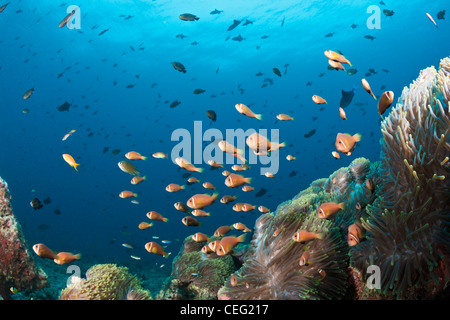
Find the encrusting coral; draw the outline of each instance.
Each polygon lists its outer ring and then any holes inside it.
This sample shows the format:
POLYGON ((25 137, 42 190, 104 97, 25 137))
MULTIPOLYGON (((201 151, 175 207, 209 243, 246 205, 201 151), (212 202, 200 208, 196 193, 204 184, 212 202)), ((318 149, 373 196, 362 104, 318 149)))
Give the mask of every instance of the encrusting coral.
POLYGON ((22 234, 20 225, 14 215, 10 201, 11 197, 6 182, 0 178, 0 295, 7 299, 10 294, 10 288, 13 287, 19 291, 28 290, 38 290, 48 285, 47 276, 42 269, 36 266, 26 242, 22 234))
POLYGON ((72 283, 62 290, 59 299, 62 300, 150 300, 152 299, 149 291, 143 289, 140 285, 140 281, 134 276, 128 273, 128 268, 124 267, 120 267, 114 264, 99 264, 91 267, 86 273, 86 279, 73 276, 71 278, 72 283))
MULTIPOLYGON (((156 297, 156 299, 167 300, 212 300, 217 299, 217 292, 226 280, 240 265, 236 258, 231 255, 219 256, 214 253, 205 254, 200 250, 208 242, 195 242, 190 235, 184 240, 182 249, 178 255, 174 260, 172 274, 167 280, 162 290, 156 297)), ((214 241, 217 237, 213 237, 209 240, 214 241)))

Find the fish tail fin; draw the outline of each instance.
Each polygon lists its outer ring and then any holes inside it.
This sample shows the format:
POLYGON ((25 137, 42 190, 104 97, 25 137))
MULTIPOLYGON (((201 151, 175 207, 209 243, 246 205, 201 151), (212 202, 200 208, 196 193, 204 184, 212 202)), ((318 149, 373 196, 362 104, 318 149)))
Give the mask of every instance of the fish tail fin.
POLYGON ((78 259, 76 260, 81 259, 82 255, 79 253, 75 255, 75 258, 78 259))
POLYGON ((134 197, 136 197, 137 199, 138 195, 137 193, 136 193, 134 193, 134 197))
POLYGON ((212 196, 215 201, 218 197, 219 195, 219 192, 218 194, 217 192, 212 195, 212 196))
POLYGON ((319 233, 318 235, 318 239, 323 239, 325 237, 325 233, 319 233))
POLYGON ((245 179, 246 183, 250 183, 249 184, 252 182, 252 178, 250 177, 246 178, 245 179))
POLYGON ((279 144, 280 149, 281 147, 285 147, 286 146, 286 142, 282 142, 284 143, 279 144))
POLYGON ((341 209, 342 210, 346 209, 345 208, 345 202, 341 202, 340 204, 339 202, 339 206, 341 209))
POLYGON ((255 114, 255 118, 259 120, 262 120, 263 115, 261 114, 255 114))
POLYGON ((163 257, 166 258, 168 258, 171 253, 172 252, 168 253, 164 253, 163 257))
POLYGON ((238 240, 238 242, 244 242, 246 238, 246 234, 245 233, 241 235, 237 238, 238 240))
POLYGON ((145 175, 144 177, 141 178, 144 180, 146 180, 147 179, 145 175))
POLYGON ((149 157, 144 156, 141 157, 142 160, 145 160, 149 157))
POLYGON ((80 164, 76 163, 75 162, 73 166, 76 171, 78 171, 77 168, 80 164))
POLYGON ((183 184, 180 188, 183 190, 186 188, 185 184, 184 186, 183 184))
POLYGON ((196 170, 197 172, 201 173, 205 170, 202 168, 196 168, 196 170))
POLYGON ((162 221, 167 222, 170 220, 167 218, 163 218, 162 221))
POLYGON ((356 133, 358 134, 353 135, 353 137, 357 143, 358 142, 361 141, 362 135, 360 133, 356 133))

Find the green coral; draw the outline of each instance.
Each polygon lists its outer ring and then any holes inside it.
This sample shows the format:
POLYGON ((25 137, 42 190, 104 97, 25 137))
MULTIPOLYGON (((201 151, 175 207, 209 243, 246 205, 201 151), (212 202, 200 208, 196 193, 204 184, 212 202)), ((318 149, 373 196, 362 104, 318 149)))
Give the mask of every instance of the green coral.
POLYGON ((66 289, 62 290, 59 299, 62 300, 150 300, 151 296, 148 290, 143 289, 140 285, 140 281, 135 276, 128 273, 128 268, 124 267, 120 267, 114 264, 98 264, 90 268, 86 273, 86 279, 72 277, 72 282, 66 289))
MULTIPOLYGON (((232 255, 218 256, 215 253, 205 254, 200 250, 207 242, 196 243, 190 235, 184 241, 182 250, 174 260, 171 278, 167 280, 164 288, 157 297, 159 299, 183 299, 206 300, 217 299, 217 292, 224 283, 236 269, 236 264, 232 255)), ((211 241, 219 239, 214 236, 211 241)))

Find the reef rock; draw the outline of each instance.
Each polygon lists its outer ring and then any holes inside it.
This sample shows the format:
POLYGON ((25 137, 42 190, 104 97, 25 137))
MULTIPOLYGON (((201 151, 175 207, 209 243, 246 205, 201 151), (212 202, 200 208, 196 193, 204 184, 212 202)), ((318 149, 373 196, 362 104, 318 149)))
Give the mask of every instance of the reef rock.
MULTIPOLYGON (((172 272, 171 276, 167 279, 161 291, 155 298, 159 300, 216 300, 218 291, 230 275, 238 269, 241 265, 237 257, 229 254, 224 256, 219 256, 214 253, 210 253, 206 254, 201 251, 202 247, 208 242, 195 242, 190 235, 184 240, 182 249, 176 258, 174 259, 172 272)), ((214 236, 211 241, 217 240, 214 236)))
POLYGON ((19 291, 28 290, 38 290, 48 285, 47 276, 42 269, 36 266, 22 233, 20 225, 14 215, 11 204, 11 197, 6 182, 0 178, 0 296, 7 299, 11 293, 9 288, 13 287, 19 291))

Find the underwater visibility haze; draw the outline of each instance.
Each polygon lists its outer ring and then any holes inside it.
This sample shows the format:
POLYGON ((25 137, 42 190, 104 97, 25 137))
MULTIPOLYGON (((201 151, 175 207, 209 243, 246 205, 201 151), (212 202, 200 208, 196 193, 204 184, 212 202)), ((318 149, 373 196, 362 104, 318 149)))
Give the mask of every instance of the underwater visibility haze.
POLYGON ((96 1, 4 0, 0 2, 0 142, 1 211, 0 298, 17 300, 40 299, 272 299, 419 299, 447 294, 449 239, 448 187, 450 64, 448 1, 351 1, 347 0, 261 1, 100 0, 96 1), (382 257, 409 257, 400 254, 402 245, 433 247, 426 260, 395 268, 382 257), (102 292, 102 282, 91 282, 109 272, 124 280, 112 293, 96 296, 81 286, 88 282, 102 292), (367 265, 379 263, 382 287, 368 294, 365 287, 367 265), (423 111, 413 112, 393 111, 413 100, 411 110, 419 110, 419 85, 428 84, 423 111), (387 209, 408 228, 404 235, 384 220, 387 209), (302 278, 287 279, 297 268, 318 285, 307 286, 302 278), (385 234, 404 236, 403 241, 380 240, 385 234), (259 140, 250 142, 248 129, 260 134, 259 140), (168 220, 164 221, 149 217, 151 210, 168 220), (412 269, 423 262, 426 275, 412 269), (187 204, 186 213, 176 208, 176 202, 187 204), (344 168, 350 172, 347 178, 337 174, 344 168), (226 204, 221 199, 227 195, 236 197, 226 204), (330 263, 320 254, 338 257, 330 263), (361 285, 346 286, 350 277, 361 285), (271 141, 261 147, 257 144, 265 137, 271 141), (207 161, 214 159, 223 166, 215 167, 207 161), (380 251, 396 242, 390 253, 380 251), (437 73, 422 71, 434 65, 437 73), (408 229, 413 215, 416 229, 408 229), (279 279, 267 279, 267 274, 277 274, 279 279), (13 251, 20 257, 10 262, 13 251), (414 83, 411 93, 403 90, 414 83), (413 238, 426 231, 420 241, 413 238), (214 235, 220 226, 224 234, 214 235), (200 182, 187 182, 194 177, 200 182), (207 246, 216 239, 215 247, 207 246))

